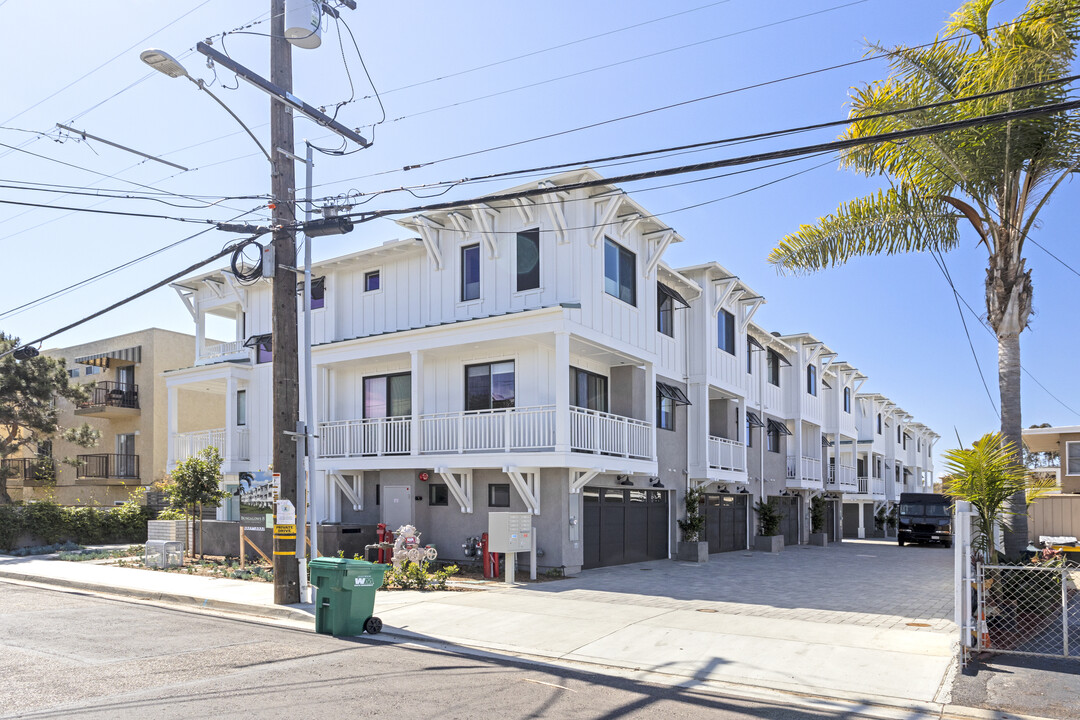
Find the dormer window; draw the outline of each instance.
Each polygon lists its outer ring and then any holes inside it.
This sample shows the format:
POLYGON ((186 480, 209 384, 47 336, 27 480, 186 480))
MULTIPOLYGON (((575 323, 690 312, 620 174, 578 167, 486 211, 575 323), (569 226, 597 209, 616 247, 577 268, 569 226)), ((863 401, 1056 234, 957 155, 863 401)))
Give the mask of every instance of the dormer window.
POLYGON ((604 250, 604 289, 605 293, 636 307, 636 257, 634 253, 605 237, 604 250))
POLYGON ((479 244, 461 247, 461 301, 477 300, 480 296, 480 248, 479 244))
POLYGON ((539 228, 517 233, 516 252, 516 290, 520 292, 540 288, 540 233, 539 228))

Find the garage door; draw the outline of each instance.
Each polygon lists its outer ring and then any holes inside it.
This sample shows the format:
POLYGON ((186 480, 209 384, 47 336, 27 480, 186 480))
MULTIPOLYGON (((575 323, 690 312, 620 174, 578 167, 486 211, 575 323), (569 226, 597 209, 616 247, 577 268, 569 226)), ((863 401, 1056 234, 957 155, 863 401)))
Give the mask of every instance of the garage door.
POLYGON ((778 497, 772 498, 777 504, 782 516, 780 527, 784 540, 785 547, 799 544, 799 501, 798 497, 793 496, 791 497, 778 497))
POLYGON ((745 549, 747 540, 747 501, 749 494, 705 494, 706 538, 709 544, 709 552, 714 553, 745 549))
POLYGON ((826 501, 825 510, 825 531, 830 542, 835 542, 840 541, 838 522, 838 517, 840 501, 831 499, 826 501))
POLYGON ((585 487, 583 491, 584 509, 584 565, 585 569, 668 557, 668 493, 663 491, 585 487))
POLYGON ((858 538, 859 516, 861 505, 856 503, 843 503, 843 536, 846 538, 858 538))

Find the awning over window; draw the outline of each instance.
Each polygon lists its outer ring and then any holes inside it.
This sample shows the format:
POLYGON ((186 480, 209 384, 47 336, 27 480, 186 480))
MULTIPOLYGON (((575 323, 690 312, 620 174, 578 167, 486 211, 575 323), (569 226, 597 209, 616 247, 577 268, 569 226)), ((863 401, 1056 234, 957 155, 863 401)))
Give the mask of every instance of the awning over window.
POLYGON ((750 411, 746 411, 746 417, 747 421, 750 427, 758 427, 756 428, 764 427, 764 424, 756 413, 750 411))
POLYGON ((267 334, 255 335, 248 338, 244 343, 244 347, 257 347, 265 343, 269 343, 272 338, 272 334, 268 333, 267 334))
POLYGON ((90 365, 106 368, 132 365, 141 363, 141 345, 128 348, 75 358, 74 363, 90 365))
POLYGON ((835 443, 829 439, 825 435, 821 435, 821 441, 822 447, 833 447, 835 443))
POLYGON ((667 285, 657 282, 657 288, 659 292, 669 297, 674 301, 680 304, 684 307, 688 308, 691 306, 680 293, 667 285))
POLYGON ((753 346, 760 350, 764 351, 765 349, 763 345, 755 338, 751 335, 747 334, 747 339, 748 343, 753 346))
POLYGON ((823 378, 822 377, 821 383, 824 387, 831 390, 832 386, 823 378))
POLYGON ((784 424, 768 418, 767 423, 769 432, 776 432, 782 435, 792 435, 791 431, 784 424))
POLYGON ((777 358, 782 365, 790 367, 792 366, 792 363, 781 353, 774 351, 774 353, 777 358))
POLYGON ((682 390, 677 387, 665 384, 657 381, 657 389, 659 394, 663 397, 673 400, 676 404, 688 406, 692 404, 682 390))

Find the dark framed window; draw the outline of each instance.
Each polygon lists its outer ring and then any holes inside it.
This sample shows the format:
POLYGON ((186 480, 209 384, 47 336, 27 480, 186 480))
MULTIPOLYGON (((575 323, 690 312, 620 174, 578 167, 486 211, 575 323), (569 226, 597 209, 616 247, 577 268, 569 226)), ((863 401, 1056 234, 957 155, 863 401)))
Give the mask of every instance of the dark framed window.
POLYGON ((749 449, 753 447, 753 426, 749 414, 747 414, 746 419, 746 445, 749 449))
POLYGON ((540 229, 534 229, 517 233, 516 254, 516 288, 518 292, 540 288, 540 229))
POLYGON ((778 387, 780 386, 780 372, 781 362, 779 354, 775 351, 771 349, 767 351, 767 378, 769 383, 778 387))
POLYGON ((636 306, 636 258, 635 254, 605 236, 604 259, 605 292, 631 305, 636 306))
POLYGON ((806 368, 806 389, 807 393, 813 396, 817 396, 818 392, 817 381, 817 367, 813 364, 808 364, 806 368))
POLYGON ((676 430, 675 421, 675 410, 676 406, 675 402, 672 398, 663 396, 658 391, 657 396, 657 428, 672 431, 676 430))
POLYGON ((770 424, 767 430, 767 444, 766 448, 769 452, 776 453, 780 453, 780 433, 778 428, 774 425, 770 424))
POLYGON ((901 442, 901 436, 902 430, 900 425, 898 423, 897 428, 897 442, 901 442))
POLYGON ((246 421, 247 410, 246 401, 246 390, 242 389, 236 391, 236 413, 235 424, 238 426, 246 426, 246 421))
POLYGON ((311 300, 311 309, 321 309, 325 307, 325 277, 320 277, 312 279, 311 300))
POLYGON ((843 406, 846 413, 851 413, 851 389, 845 386, 843 396, 843 406))
POLYGON ((902 449, 906 450, 908 437, 906 434, 903 436, 902 445, 902 449))
POLYGON ((747 336, 746 351, 746 371, 749 375, 753 373, 753 344, 749 336, 747 336))
POLYGON ((669 337, 674 337, 674 318, 675 302, 673 297, 669 294, 660 289, 658 284, 657 299, 657 331, 669 337))
POLYGON ((490 484, 488 487, 488 507, 506 508, 510 507, 510 484, 490 484))
POLYGON ((515 370, 513 361, 500 362, 465 366, 465 410, 473 410, 512 408, 515 404, 515 370))
POLYGON ((461 301, 478 300, 480 296, 480 248, 479 244, 461 247, 461 301))
POLYGON ((429 506, 448 506, 449 495, 447 486, 444 484, 433 484, 429 486, 429 506))
POLYGON ((379 269, 365 273, 364 278, 364 292, 370 292, 380 290, 381 286, 381 278, 379 269))
POLYGON ((720 310, 717 317, 718 339, 718 348, 732 355, 736 355, 735 344, 735 325, 734 316, 726 310, 720 310))
POLYGON ((740 439, 739 435, 740 433, 740 411, 737 406, 735 409, 735 420, 734 424, 735 432, 735 437, 734 439, 737 443, 740 439))
POLYGON ((259 364, 272 362, 273 358, 272 338, 269 336, 264 336, 256 342, 256 363, 259 364))
POLYGON ((882 416, 879 412, 877 415, 877 424, 876 431, 878 435, 882 434, 882 416))
POLYGON ((608 377, 589 372, 575 367, 570 367, 570 405, 602 412, 608 412, 608 377))
POLYGON ((397 374, 367 377, 363 378, 363 417, 373 419, 377 418, 396 417, 411 415, 411 372, 397 374))

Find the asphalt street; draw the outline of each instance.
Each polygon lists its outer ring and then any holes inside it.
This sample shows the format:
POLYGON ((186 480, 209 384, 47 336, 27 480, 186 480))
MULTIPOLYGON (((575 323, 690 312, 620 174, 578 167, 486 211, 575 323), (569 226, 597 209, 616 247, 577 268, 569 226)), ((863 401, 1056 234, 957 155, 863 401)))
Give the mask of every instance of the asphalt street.
POLYGON ((338 639, 250 621, 0 582, 0 718, 226 718, 365 717, 410 718, 612 718, 635 717, 694 718, 859 718, 851 709, 792 706, 789 702, 726 697, 707 689, 648 684, 631 679, 413 646, 395 645, 368 639, 338 639))

